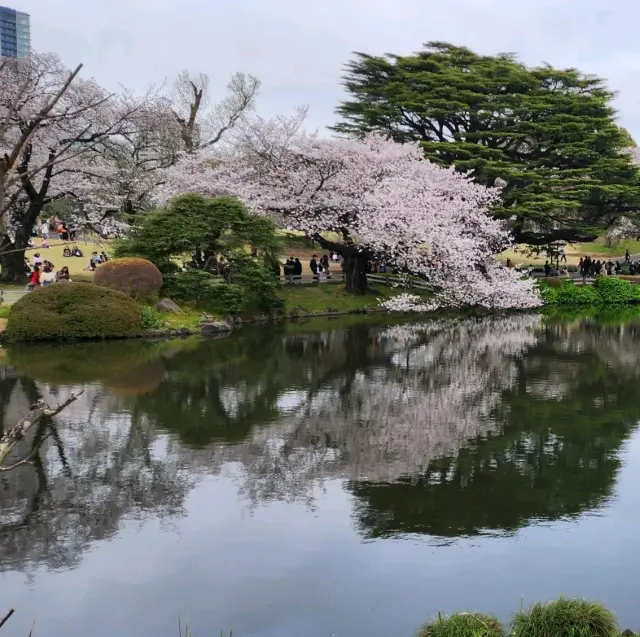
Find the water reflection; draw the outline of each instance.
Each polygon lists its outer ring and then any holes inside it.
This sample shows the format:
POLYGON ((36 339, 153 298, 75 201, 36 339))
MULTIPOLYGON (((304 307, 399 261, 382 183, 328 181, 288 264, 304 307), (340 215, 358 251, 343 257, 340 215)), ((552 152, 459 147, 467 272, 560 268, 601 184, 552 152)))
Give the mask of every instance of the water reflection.
POLYGON ((353 497, 354 524, 363 538, 386 538, 412 533, 449 538, 492 532, 511 532, 534 521, 576 516, 600 506, 610 498, 620 464, 619 451, 635 426, 639 402, 636 389, 639 373, 635 324, 600 325, 591 320, 546 320, 539 316, 521 315, 402 324, 383 328, 364 323, 341 329, 305 330, 304 326, 244 329, 226 339, 198 343, 118 343, 9 349, 10 364, 0 382, 4 426, 35 398, 87 385, 86 400, 59 416, 55 431, 46 423, 24 443, 23 454, 43 436, 49 435, 34 465, 0 476, 0 565, 5 571, 43 562, 53 568, 76 566, 90 543, 115 536, 123 520, 156 518, 167 521, 183 515, 185 498, 201 477, 225 475, 252 506, 278 500, 313 505, 315 493, 330 480, 340 479, 353 497))

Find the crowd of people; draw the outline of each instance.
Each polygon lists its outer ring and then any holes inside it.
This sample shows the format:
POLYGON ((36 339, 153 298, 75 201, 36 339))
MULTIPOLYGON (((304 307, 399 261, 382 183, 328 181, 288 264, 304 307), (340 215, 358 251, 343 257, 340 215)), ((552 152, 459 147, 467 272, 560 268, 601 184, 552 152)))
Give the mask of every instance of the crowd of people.
MULTIPOLYGON (((330 263, 332 262, 336 264, 340 262, 340 258, 337 253, 333 253, 330 258, 327 253, 320 257, 314 253, 309 262, 309 269, 313 278, 318 281, 332 278, 330 263)), ((290 256, 285 262, 283 269, 285 280, 288 284, 293 284, 297 282, 302 282, 303 266, 299 258, 290 256)))
POLYGON ((640 261, 633 262, 627 249, 624 262, 608 260, 608 261, 592 259, 591 257, 581 258, 578 265, 578 271, 584 277, 605 275, 609 276, 622 274, 624 270, 631 275, 640 274, 640 261))
MULTIPOLYGON (((336 253, 332 253, 331 256, 325 254, 320 257, 316 254, 313 254, 309 262, 309 269, 312 277, 317 281, 332 279, 334 275, 331 270, 331 263, 336 265, 341 265, 341 277, 344 278, 344 259, 336 253)), ((303 265, 299 257, 289 256, 284 264, 283 271, 286 283, 292 284, 302 282, 303 270, 303 265)), ((372 260, 368 260, 365 264, 365 270, 366 274, 388 273, 387 266, 384 262, 372 260)))
MULTIPOLYGON (((35 252, 31 263, 26 256, 24 262, 24 269, 25 275, 28 279, 27 290, 31 291, 38 287, 45 287, 53 283, 64 281, 71 281, 70 273, 68 266, 64 266, 57 272, 55 266, 51 261, 43 258, 39 252, 35 252)), ((107 254, 103 251, 100 253, 94 251, 91 256, 87 270, 94 271, 100 264, 109 261, 107 254)), ((63 254, 66 257, 78 256, 82 257, 83 255, 81 250, 75 246, 72 248, 65 247, 63 254)))
MULTIPOLYGON (((596 259, 589 256, 580 258, 577 268, 579 274, 583 277, 608 276, 626 274, 633 275, 640 274, 640 261, 633 261, 627 249, 624 261, 616 260, 612 260, 596 259)), ((568 266, 559 263, 555 265, 547 260, 544 266, 544 275, 547 277, 563 276, 568 275, 568 266)), ((510 260, 507 260, 507 267, 512 267, 510 260)))
POLYGON ((32 266, 25 257, 25 273, 28 277, 27 290, 31 291, 38 287, 45 287, 54 283, 64 281, 71 281, 69 269, 66 265, 56 272, 54 264, 48 260, 44 259, 39 253, 34 253, 32 266))
POLYGON ((75 227, 69 226, 54 215, 47 219, 37 220, 34 229, 33 236, 41 238, 41 248, 49 248, 49 239, 52 234, 57 234, 62 241, 76 241, 77 231, 75 227))

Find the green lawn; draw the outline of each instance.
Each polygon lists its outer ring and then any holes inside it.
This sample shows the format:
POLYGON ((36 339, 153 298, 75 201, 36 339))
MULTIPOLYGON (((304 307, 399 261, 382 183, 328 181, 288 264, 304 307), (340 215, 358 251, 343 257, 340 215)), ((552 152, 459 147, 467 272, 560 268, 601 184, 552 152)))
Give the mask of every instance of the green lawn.
POLYGON ((591 243, 574 244, 573 251, 578 252, 582 252, 593 255, 603 255, 612 257, 616 257, 620 256, 624 257, 625 251, 628 248, 631 254, 640 254, 640 241, 632 240, 627 240, 621 241, 613 247, 606 247, 602 237, 591 243))
MULTIPOLYGON (((399 288, 393 288, 379 284, 375 284, 366 295, 355 295, 346 291, 344 284, 340 283, 322 283, 315 285, 288 285, 282 286, 282 294, 285 301, 285 311, 288 313, 296 309, 299 313, 316 314, 335 312, 345 312, 363 309, 375 309, 379 304, 377 299, 386 299, 398 295, 404 291, 399 288)), ((410 291, 413 294, 423 295, 421 291, 415 289, 410 291)))

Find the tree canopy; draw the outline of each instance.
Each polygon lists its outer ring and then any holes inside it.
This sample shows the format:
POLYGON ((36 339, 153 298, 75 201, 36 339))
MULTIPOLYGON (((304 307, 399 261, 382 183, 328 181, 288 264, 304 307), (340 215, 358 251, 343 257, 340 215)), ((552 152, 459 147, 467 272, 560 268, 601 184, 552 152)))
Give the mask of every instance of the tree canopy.
POLYGON ((416 143, 401 143, 373 133, 361 139, 324 139, 304 133, 300 128, 304 118, 303 112, 290 119, 258 120, 245 128, 237 157, 211 163, 204 154, 189 155, 182 164, 177 165, 163 187, 165 198, 183 192, 215 194, 228 193, 238 197, 256 212, 273 218, 280 227, 301 231, 318 242, 323 249, 337 252, 344 257, 343 268, 347 290, 361 294, 368 288, 365 267, 367 259, 378 259, 391 266, 424 277, 438 292, 437 303, 445 305, 477 305, 487 307, 533 307, 541 303, 530 282, 498 263, 494 256, 511 244, 503 225, 487 215, 487 206, 498 197, 497 189, 483 187, 451 169, 444 169, 426 160, 416 143))
POLYGON ((176 270, 173 258, 194 255, 194 261, 203 262, 212 256, 230 257, 232 253, 243 250, 249 244, 257 248, 270 257, 275 255, 279 246, 273 223, 267 217, 252 215, 240 201, 229 197, 209 198, 191 194, 178 197, 170 202, 166 207, 137 219, 128 238, 119 244, 115 253, 119 256, 140 256, 152 261, 162 272, 172 272, 176 270))
POLYGON ((629 147, 629 134, 616 124, 611 92, 602 79, 573 69, 556 69, 549 65, 529 69, 511 54, 479 55, 468 49, 443 42, 429 42, 419 53, 403 56, 391 54, 381 57, 358 53, 347 65, 343 83, 350 97, 336 109, 342 120, 333 129, 341 133, 361 135, 374 131, 388 134, 397 141, 419 140, 427 158, 440 165, 471 172, 477 184, 502 186, 502 200, 492 208, 496 218, 509 219, 515 241, 540 246, 556 240, 595 240, 598 230, 609 225, 618 215, 634 213, 638 208, 637 172, 625 150, 629 147))

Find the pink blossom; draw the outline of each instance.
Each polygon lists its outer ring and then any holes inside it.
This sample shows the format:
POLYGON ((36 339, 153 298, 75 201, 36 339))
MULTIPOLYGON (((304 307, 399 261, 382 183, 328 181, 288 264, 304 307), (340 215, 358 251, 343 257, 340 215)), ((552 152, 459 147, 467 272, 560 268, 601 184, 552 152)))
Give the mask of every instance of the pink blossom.
POLYGON ((256 212, 271 216, 281 227, 304 232, 328 250, 340 238, 340 245, 399 268, 405 267, 412 273, 422 277, 438 290, 436 302, 441 305, 475 305, 493 308, 522 308, 542 305, 532 281, 501 265, 494 256, 512 243, 505 225, 488 215, 488 207, 499 198, 499 189, 487 188, 474 184, 468 175, 430 163, 415 143, 400 144, 376 134, 371 134, 362 139, 342 138, 326 139, 302 131, 305 112, 300 110, 293 118, 255 119, 237 132, 234 153, 227 156, 199 153, 187 157, 170 171, 167 181, 157 194, 161 201, 188 191, 214 196, 222 194, 237 196, 256 212))

